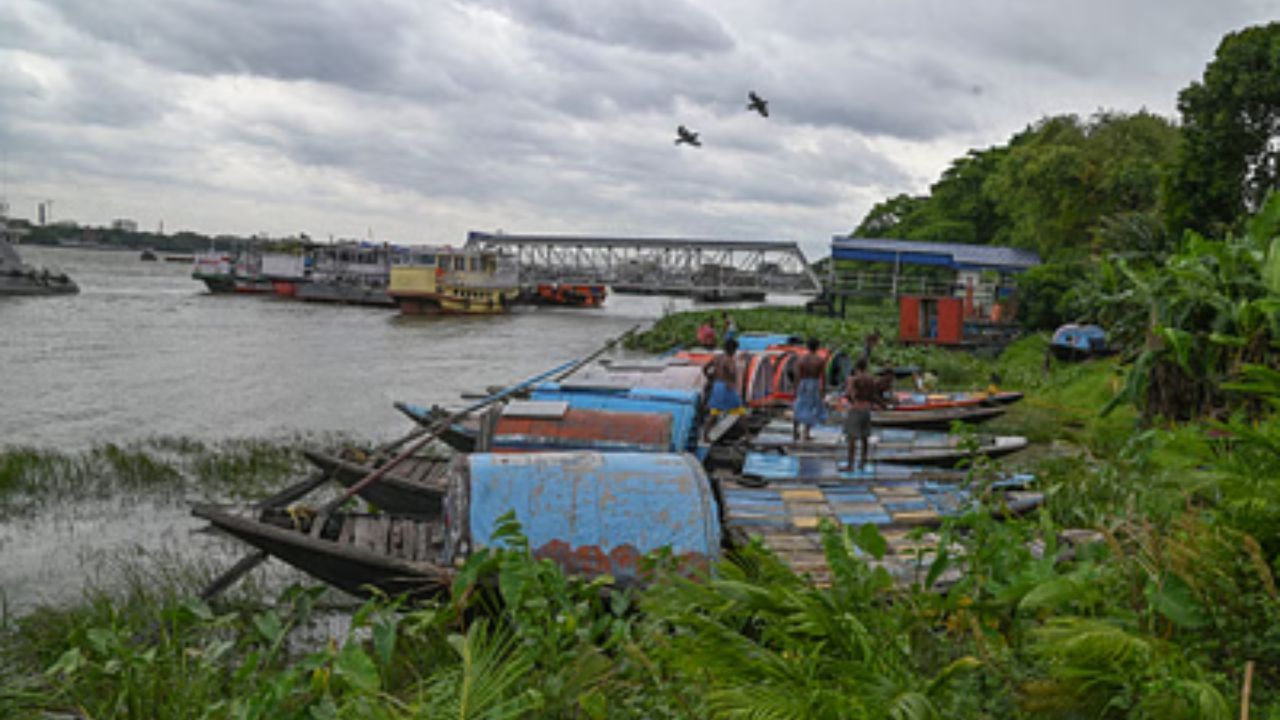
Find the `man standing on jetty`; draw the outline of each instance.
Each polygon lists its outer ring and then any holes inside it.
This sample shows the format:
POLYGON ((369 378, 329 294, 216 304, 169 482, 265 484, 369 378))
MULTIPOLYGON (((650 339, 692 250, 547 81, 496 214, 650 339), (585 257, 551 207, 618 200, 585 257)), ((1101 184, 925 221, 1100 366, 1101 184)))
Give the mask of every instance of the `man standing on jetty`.
POLYGON ((709 432, 720 415, 736 415, 745 413, 745 408, 740 395, 736 389, 737 383, 737 367, 735 358, 738 342, 732 338, 725 340, 723 353, 715 355, 711 361, 702 370, 712 383, 712 387, 708 403, 710 417, 703 431, 704 442, 710 442, 709 432))
POLYGON ((866 358, 859 358, 855 366, 855 372, 848 380, 845 392, 852 406, 846 417, 844 427, 847 444, 847 463, 839 470, 851 470, 855 469, 856 449, 861 444, 861 463, 856 466, 858 471, 865 470, 867 465, 872 409, 885 407, 884 401, 879 383, 868 371, 868 363, 866 358))
POLYGON ((820 344, 817 338, 810 337, 807 342, 808 352, 799 359, 796 366, 797 386, 793 411, 793 439, 807 441, 811 440, 811 426, 825 422, 826 414, 822 388, 822 379, 825 363, 818 353, 820 344))

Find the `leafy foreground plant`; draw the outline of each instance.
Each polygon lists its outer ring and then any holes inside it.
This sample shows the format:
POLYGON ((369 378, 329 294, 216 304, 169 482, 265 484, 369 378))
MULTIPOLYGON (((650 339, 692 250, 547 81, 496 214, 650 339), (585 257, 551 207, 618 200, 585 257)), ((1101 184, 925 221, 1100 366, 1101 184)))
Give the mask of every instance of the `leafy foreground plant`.
MULTIPOLYGON (((644 567, 653 584, 642 590, 604 591, 609 578, 588 581, 566 576, 553 562, 535 559, 513 518, 506 518, 489 549, 478 551, 461 570, 449 599, 409 609, 384 598, 365 603, 335 640, 307 641, 302 635, 315 617, 316 591, 293 588, 272 608, 215 608, 179 595, 138 593, 114 602, 100 595, 78 610, 42 610, 5 627, 0 669, 0 717, 35 718, 50 708, 96 718, 917 718, 1100 717, 1220 718, 1236 701, 1238 670, 1246 659, 1258 662, 1253 707, 1280 710, 1276 694, 1280 617, 1273 577, 1260 556, 1237 553, 1247 537, 1192 514, 1171 527, 1131 521, 1106 528, 1108 540, 1070 558, 1047 514, 1036 521, 996 520, 987 507, 948 521, 919 558, 928 577, 917 587, 895 586, 885 571, 868 564, 885 553, 886 541, 873 527, 826 529, 823 537, 832 584, 816 588, 760 546, 750 545, 718 564, 716 577, 688 578, 675 573, 671 557, 653 556, 644 567), (964 570, 945 593, 934 589, 952 569, 964 570)), ((981 484, 989 474, 981 466, 972 473, 981 484)))

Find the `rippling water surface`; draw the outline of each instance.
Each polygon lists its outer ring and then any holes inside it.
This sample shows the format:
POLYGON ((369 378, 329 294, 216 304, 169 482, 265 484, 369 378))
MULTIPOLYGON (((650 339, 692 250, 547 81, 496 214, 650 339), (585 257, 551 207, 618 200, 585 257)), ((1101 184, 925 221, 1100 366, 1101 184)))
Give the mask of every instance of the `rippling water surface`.
MULTIPOLYGON (((690 305, 689 301, 658 297, 612 296, 602 309, 523 308, 506 316, 470 318, 401 318, 390 310, 300 303, 264 297, 212 295, 190 277, 190 265, 140 261, 137 253, 26 247, 19 248, 26 262, 63 269, 82 287, 78 296, 0 299, 0 446, 22 445, 76 451, 107 442, 118 443, 164 435, 215 439, 337 432, 370 439, 385 439, 407 432, 410 424, 391 407, 395 400, 458 406, 460 392, 514 382, 588 353, 632 325, 690 305)), ((0 521, 0 597, 20 607, 37 601, 64 599, 81 585, 87 559, 106 551, 143 553, 183 546, 195 525, 187 515, 186 498, 85 498, 0 521)))

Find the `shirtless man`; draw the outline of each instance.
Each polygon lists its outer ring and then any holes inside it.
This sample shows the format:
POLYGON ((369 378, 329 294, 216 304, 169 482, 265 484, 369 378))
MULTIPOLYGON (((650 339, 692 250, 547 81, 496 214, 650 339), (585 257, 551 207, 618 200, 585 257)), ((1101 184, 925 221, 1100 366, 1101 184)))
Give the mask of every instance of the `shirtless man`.
POLYGON ((844 426, 847 443, 847 464, 840 470, 851 470, 855 468, 856 448, 861 444, 861 463, 856 466, 857 470, 864 470, 867 463, 872 409, 886 407, 878 382, 868 371, 868 364, 865 358, 860 358, 855 365, 855 372, 850 377, 846 385, 845 393, 851 404, 844 426))
POLYGON ((709 431, 720 414, 741 414, 745 412, 744 404, 737 390, 737 365, 735 355, 738 345, 735 339, 730 338, 724 342, 724 352, 713 357, 712 361, 702 368, 704 373, 712 383, 712 389, 709 397, 708 404, 710 418, 702 433, 704 441, 709 442, 709 431))
POLYGON ((811 429, 813 425, 823 423, 826 418, 826 410, 823 397, 822 384, 825 362, 818 352, 820 344, 817 338, 810 338, 807 343, 808 352, 800 357, 796 365, 797 386, 793 411, 793 439, 807 441, 811 440, 811 429))

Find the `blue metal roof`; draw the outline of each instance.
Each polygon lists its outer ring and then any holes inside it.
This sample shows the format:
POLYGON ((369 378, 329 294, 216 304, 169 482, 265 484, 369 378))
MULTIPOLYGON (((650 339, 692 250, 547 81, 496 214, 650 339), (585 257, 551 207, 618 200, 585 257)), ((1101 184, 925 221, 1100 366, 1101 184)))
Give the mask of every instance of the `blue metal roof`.
POLYGON ((1041 260, 1036 252, 1013 248, 970 244, 929 242, 892 239, 858 238, 835 236, 832 241, 832 259, 878 262, 901 262, 905 264, 930 265, 961 269, 991 269, 1011 271, 1021 271, 1040 264, 1041 260))

